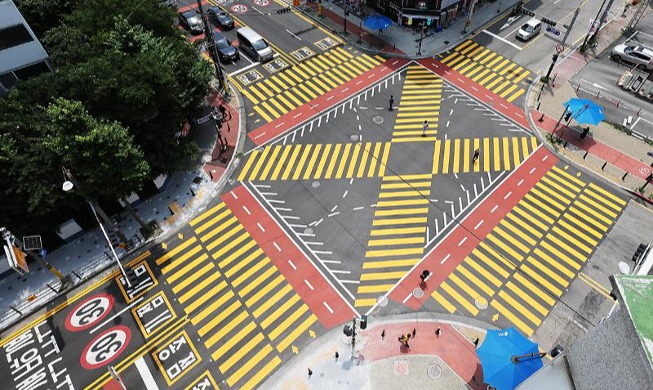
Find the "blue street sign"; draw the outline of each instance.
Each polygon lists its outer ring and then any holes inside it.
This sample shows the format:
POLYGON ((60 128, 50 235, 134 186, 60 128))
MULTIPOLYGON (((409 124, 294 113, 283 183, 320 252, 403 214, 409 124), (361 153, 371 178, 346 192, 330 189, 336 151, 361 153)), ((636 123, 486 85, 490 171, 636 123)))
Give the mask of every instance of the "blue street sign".
POLYGON ((43 248, 41 248, 39 252, 40 256, 44 259, 45 259, 48 253, 47 249, 43 248))
POLYGON ((560 30, 558 30, 550 26, 547 26, 546 28, 546 32, 550 33, 556 36, 559 36, 560 34, 560 30))

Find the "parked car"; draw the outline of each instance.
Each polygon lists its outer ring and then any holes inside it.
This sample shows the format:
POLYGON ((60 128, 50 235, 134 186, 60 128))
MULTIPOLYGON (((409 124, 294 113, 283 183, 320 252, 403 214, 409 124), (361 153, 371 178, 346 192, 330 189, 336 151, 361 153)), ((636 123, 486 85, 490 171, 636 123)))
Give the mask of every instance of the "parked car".
POLYGON ((610 57, 617 62, 623 61, 638 66, 647 70, 653 69, 653 50, 650 49, 643 46, 637 46, 621 44, 616 46, 612 49, 610 57))
POLYGON ((210 22, 217 27, 225 30, 229 30, 234 28, 234 21, 232 17, 227 13, 217 7, 212 7, 207 9, 207 16, 210 22))
POLYGON ((525 41, 529 40, 536 36, 540 32, 541 28, 541 21, 537 19, 533 18, 524 24, 518 31, 515 38, 525 41))
POLYGON ((274 57, 274 53, 266 41, 257 33, 249 27, 242 27, 237 32, 237 37, 239 41, 239 48, 246 53, 257 62, 266 62, 272 60, 274 57))
POLYGON ((183 12, 179 12, 179 21, 180 25, 190 32, 191 34, 196 35, 201 34, 204 30, 204 25, 199 15, 195 11, 191 10, 188 10, 183 12))
POLYGON ((215 30, 212 35, 213 43, 217 49, 220 61, 227 62, 233 62, 239 60, 240 58, 237 48, 231 45, 223 35, 215 30))

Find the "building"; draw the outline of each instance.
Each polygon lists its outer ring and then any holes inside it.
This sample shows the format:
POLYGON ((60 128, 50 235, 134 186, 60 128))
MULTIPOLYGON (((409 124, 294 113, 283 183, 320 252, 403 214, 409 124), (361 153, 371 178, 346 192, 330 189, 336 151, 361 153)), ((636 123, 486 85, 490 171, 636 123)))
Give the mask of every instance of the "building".
POLYGON ((20 80, 25 80, 33 76, 54 71, 48 61, 48 55, 12 0, 0 0, 0 95, 4 95, 20 80))
POLYGON ((612 277, 613 291, 617 298, 619 308, 597 325, 594 329, 578 340, 565 351, 520 385, 517 390, 555 389, 562 390, 582 390, 599 389, 606 390, 651 389, 653 382, 653 300, 653 276, 645 275, 616 275, 612 277))
MULTIPOLYGON (((473 0, 378 0, 374 5, 379 11, 392 18, 397 24, 405 26, 415 26, 421 23, 434 28, 447 27, 454 20, 458 17, 462 17, 468 10, 473 0)), ((477 8, 487 0, 475 0, 475 7, 477 8)))

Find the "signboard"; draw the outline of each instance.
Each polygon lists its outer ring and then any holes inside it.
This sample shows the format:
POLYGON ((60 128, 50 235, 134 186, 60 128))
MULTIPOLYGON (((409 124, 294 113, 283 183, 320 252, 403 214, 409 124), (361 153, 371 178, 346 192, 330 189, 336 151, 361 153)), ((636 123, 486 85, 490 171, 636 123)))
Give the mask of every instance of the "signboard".
POLYGON ((182 331, 177 337, 173 339, 153 353, 154 360, 162 372, 167 383, 171 386, 200 362, 201 358, 185 331, 182 331))
POLYGON ((25 253, 23 253, 21 249, 14 245, 12 245, 14 254, 16 260, 17 266, 21 269, 26 273, 30 272, 29 271, 29 268, 26 260, 25 253))
POLYGON ((560 30, 558 30, 550 26, 547 26, 546 28, 546 32, 552 34, 550 35, 559 36, 561 34, 560 30))
POLYGON ((560 54, 564 51, 564 46, 561 44, 557 44, 556 47, 556 51, 559 55, 560 54))

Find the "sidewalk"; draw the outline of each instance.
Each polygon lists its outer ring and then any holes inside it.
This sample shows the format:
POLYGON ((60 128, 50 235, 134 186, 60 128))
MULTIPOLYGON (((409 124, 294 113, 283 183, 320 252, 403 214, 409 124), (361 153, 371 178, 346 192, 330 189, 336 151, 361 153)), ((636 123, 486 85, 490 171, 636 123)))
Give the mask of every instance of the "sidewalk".
MULTIPOLYGON (((197 141, 202 153, 201 159, 187 170, 171 174, 158 194, 133 205, 140 217, 147 222, 156 220, 162 229, 161 234, 149 242, 165 238, 208 205, 226 184, 237 163, 234 157, 244 149, 246 127, 242 113, 244 106, 241 97, 233 87, 231 102, 225 102, 216 94, 207 97, 206 114, 210 112, 210 105, 218 106, 223 102, 228 110, 227 119, 223 124, 221 131, 228 143, 224 161, 219 160, 220 149, 213 120, 195 127, 188 136, 197 141)), ((9 269, 0 280, 0 330, 4 330, 45 305, 60 293, 61 282, 40 263, 30 263, 30 272, 22 276, 9 269)), ((46 260, 70 280, 65 290, 71 289, 108 268, 113 268, 116 264, 98 226, 61 247, 48 253, 46 260)), ((140 226, 126 211, 112 217, 121 231, 136 244, 131 253, 149 243, 144 243, 138 231, 140 226)), ((130 256, 124 249, 116 248, 117 255, 122 259, 130 256)))
POLYGON ((480 362, 475 350, 474 340, 479 337, 479 347, 484 340, 486 329, 495 327, 476 320, 461 317, 421 313, 384 318, 370 318, 366 330, 357 329, 354 357, 352 360, 351 337, 344 336, 342 328, 334 329, 314 341, 304 350, 270 377, 261 387, 273 389, 311 389, 330 390, 344 388, 371 389, 379 390, 405 388, 485 389, 480 362), (414 332, 416 336, 410 340, 409 350, 397 340, 400 335, 414 332), (442 333, 438 337, 435 332, 439 327, 442 333), (336 361, 335 352, 340 355, 336 361))

